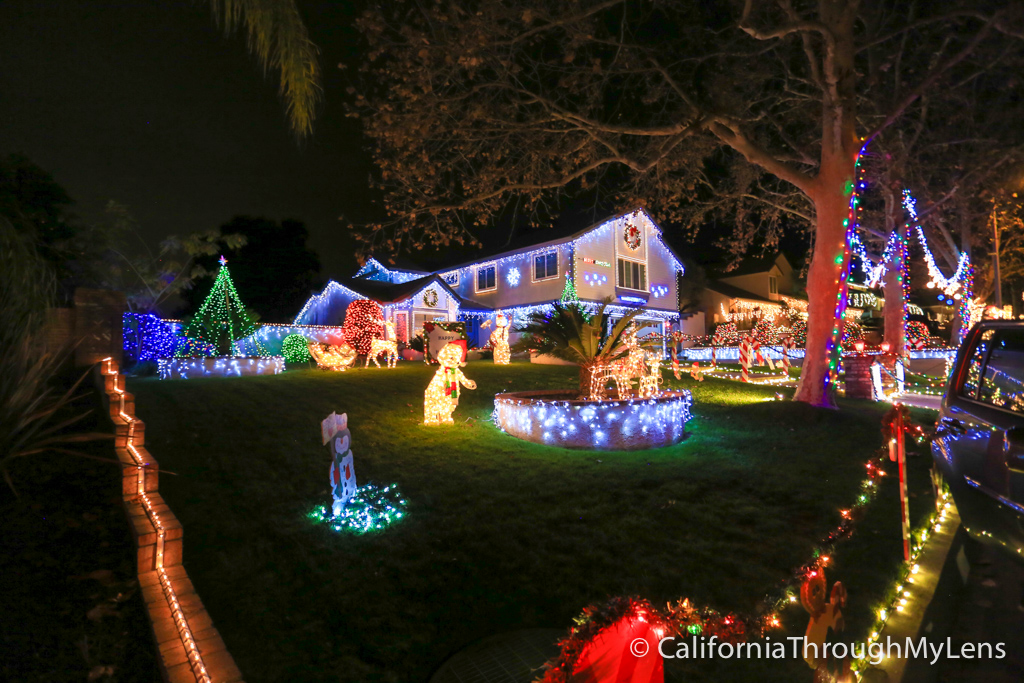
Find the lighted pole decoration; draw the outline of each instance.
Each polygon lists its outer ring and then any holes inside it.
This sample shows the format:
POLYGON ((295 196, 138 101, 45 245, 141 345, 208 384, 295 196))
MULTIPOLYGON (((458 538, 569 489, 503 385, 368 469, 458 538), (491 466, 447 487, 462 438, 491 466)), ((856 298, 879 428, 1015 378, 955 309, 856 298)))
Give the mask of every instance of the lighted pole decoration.
POLYGON ((220 268, 210 293, 194 317, 183 330, 184 338, 176 353, 176 357, 215 356, 235 356, 233 342, 251 336, 258 356, 268 358, 269 354, 255 335, 256 327, 246 311, 230 277, 226 257, 220 256, 220 268))

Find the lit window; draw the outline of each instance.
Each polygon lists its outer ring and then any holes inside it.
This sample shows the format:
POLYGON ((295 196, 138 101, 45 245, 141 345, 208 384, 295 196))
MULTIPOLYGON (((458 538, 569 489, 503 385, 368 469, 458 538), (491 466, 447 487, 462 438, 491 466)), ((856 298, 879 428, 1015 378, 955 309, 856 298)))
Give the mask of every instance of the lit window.
POLYGON ((534 277, 534 281, 558 277, 557 251, 551 251, 535 256, 534 277))
POLYGON ((647 291, 646 272, 646 268, 645 264, 619 258, 618 261, 618 274, 617 283, 619 287, 643 291, 647 291))
POLYGON ((478 267, 477 272, 477 281, 476 292, 482 292, 496 289, 496 266, 492 264, 490 265, 478 267))

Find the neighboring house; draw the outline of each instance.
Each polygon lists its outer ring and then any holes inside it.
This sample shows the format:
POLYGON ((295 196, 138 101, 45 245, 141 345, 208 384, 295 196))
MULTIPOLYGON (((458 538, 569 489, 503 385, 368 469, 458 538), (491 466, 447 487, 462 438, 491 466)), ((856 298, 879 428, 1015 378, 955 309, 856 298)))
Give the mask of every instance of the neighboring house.
POLYGON ((740 329, 751 327, 756 320, 763 317, 776 318, 787 308, 795 308, 802 312, 806 312, 807 303, 805 298, 796 296, 799 283, 789 262, 783 254, 771 258, 748 260, 739 268, 716 280, 709 280, 705 288, 701 306, 707 328, 706 333, 710 334, 718 323, 734 321, 740 329))
POLYGON ((295 320, 295 324, 341 325, 348 304, 355 299, 372 299, 382 304, 386 319, 394 323, 399 341, 406 341, 420 332, 426 320, 466 321, 471 346, 485 346, 489 332, 480 325, 503 311, 514 323, 523 321, 530 312, 542 310, 563 297, 568 282, 572 283, 580 301, 592 307, 606 299, 612 300, 607 310, 614 319, 637 307, 646 309, 637 319, 646 331, 671 331, 678 322, 678 279, 685 272, 682 263, 662 239, 661 230, 643 209, 637 209, 568 235, 520 248, 507 250, 431 273, 404 267, 387 267, 371 257, 352 279, 331 282, 320 294, 312 296, 295 320))

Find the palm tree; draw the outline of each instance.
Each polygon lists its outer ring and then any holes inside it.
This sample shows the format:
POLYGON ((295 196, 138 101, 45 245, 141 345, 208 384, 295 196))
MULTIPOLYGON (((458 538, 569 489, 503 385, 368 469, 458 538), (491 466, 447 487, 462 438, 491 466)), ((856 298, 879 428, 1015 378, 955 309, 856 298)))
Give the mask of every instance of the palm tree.
POLYGON ((223 27, 226 34, 230 34, 242 24, 245 28, 248 49, 257 59, 265 74, 269 70, 279 71, 280 76, 279 92, 284 100, 291 128, 299 138, 311 134, 316 107, 322 92, 317 56, 320 51, 311 40, 294 0, 209 0, 217 24, 223 27))
POLYGON ((511 350, 519 352, 532 350, 574 363, 579 366, 579 388, 581 397, 589 397, 591 388, 591 373, 597 367, 604 366, 627 351, 624 337, 628 328, 642 309, 632 310, 617 322, 606 335, 607 319, 604 312, 608 302, 602 302, 596 312, 591 314, 578 303, 553 302, 552 310, 531 313, 524 325, 516 327, 515 331, 525 333, 513 346, 511 350))

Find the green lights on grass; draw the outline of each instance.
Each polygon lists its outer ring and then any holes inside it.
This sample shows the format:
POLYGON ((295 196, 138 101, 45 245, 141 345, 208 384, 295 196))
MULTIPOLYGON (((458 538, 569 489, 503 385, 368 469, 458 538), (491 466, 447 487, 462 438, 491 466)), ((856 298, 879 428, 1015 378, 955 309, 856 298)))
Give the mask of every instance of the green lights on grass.
POLYGON ((371 483, 359 487, 339 515, 333 517, 325 506, 319 506, 309 513, 308 517, 315 522, 327 523, 336 531, 345 531, 361 534, 385 529, 405 516, 406 501, 401 495, 396 484, 381 488, 371 483))

